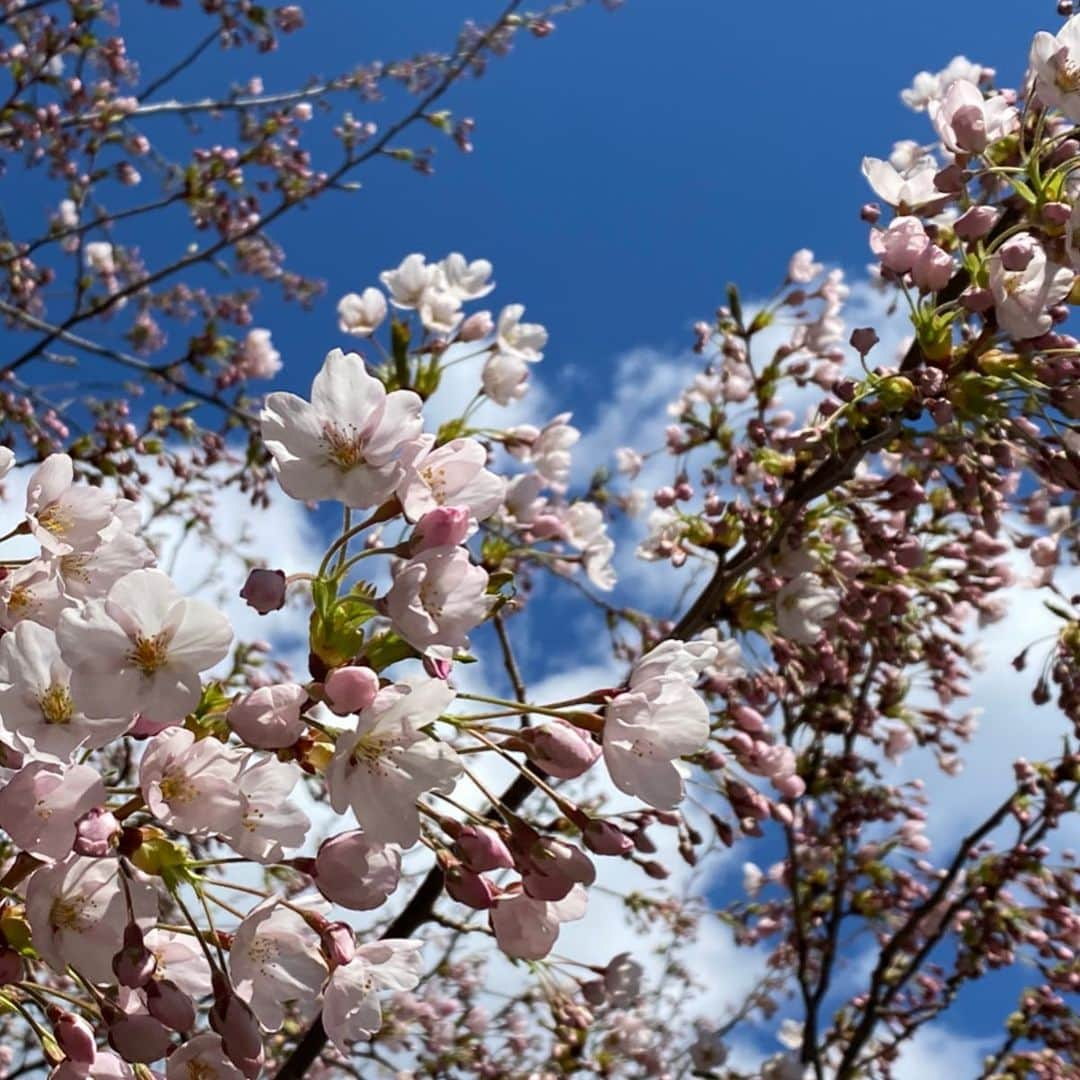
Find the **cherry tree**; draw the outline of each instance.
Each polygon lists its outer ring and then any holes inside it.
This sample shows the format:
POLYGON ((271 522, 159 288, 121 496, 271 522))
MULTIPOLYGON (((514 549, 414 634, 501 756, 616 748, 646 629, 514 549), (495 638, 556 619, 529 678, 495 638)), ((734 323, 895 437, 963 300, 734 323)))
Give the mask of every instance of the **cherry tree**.
POLYGON ((987 1079, 1075 1076, 1080 930, 1074 838, 1080 775, 1080 599, 1072 595, 1080 482, 1080 348, 1067 323, 1080 294, 1080 15, 1033 37, 1021 86, 998 87, 993 70, 964 58, 916 78, 903 100, 927 121, 927 138, 863 160, 876 325, 857 325, 845 276, 797 250, 766 303, 745 303, 737 286, 694 332, 694 361, 675 400, 647 401, 659 438, 593 461, 569 411, 512 423, 550 341, 537 313, 507 296, 481 253, 403 253, 397 267, 369 269, 341 299, 306 395, 271 389, 282 365, 256 282, 303 306, 320 286, 290 269, 271 227, 380 156, 429 172, 433 154, 406 141, 425 123, 468 151, 474 125, 441 101, 525 34, 543 39, 576 0, 467 27, 449 51, 363 67, 286 93, 246 84, 188 102, 163 95, 213 48, 272 50, 303 29, 302 9, 205 0, 206 36, 171 70, 146 80, 103 2, 32 0, 0 5, 1 57, 11 89, 0 119, 4 162, 56 187, 55 211, 36 236, 0 240, 7 341, 0 465, 7 491, 0 585, 0 1062, 5 1074, 181 1080, 346 1076, 885 1078, 980 985, 1001 1009, 978 1074, 987 1079), (1013 760, 977 723, 979 646, 1004 628, 1015 659, 1008 673, 1055 735, 1051 751, 1013 760), (550 695, 529 675, 529 642, 570 619, 610 642, 610 679, 584 667, 550 695), (988 798, 969 831, 945 845, 936 829, 948 780, 983 746, 988 798), (280 507, 341 524, 295 565, 265 558, 280 507), (190 535, 230 584, 228 613, 213 590, 180 587, 181 544, 190 535), (149 224, 177 211, 193 233, 170 255, 149 224), (305 133, 330 126, 341 158, 317 163, 305 133), (256 544, 236 547, 223 530, 240 499, 256 544), (192 146, 155 134, 167 117, 189 120, 192 146), (734 860, 743 880, 717 899, 712 876, 734 860), (1053 622, 1041 637, 1021 615, 1032 596, 1053 622), (386 120, 390 83, 412 96, 404 114, 386 120), (634 594, 639 563, 663 585, 634 594), (239 615, 265 629, 261 639, 238 636, 239 615), (708 962, 719 940, 731 970, 708 962))

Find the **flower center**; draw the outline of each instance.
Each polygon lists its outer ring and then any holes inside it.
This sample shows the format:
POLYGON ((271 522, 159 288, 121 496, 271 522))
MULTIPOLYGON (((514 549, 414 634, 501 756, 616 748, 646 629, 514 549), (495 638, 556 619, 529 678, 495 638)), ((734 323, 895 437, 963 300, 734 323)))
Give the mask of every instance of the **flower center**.
POLYGON ((140 635, 135 639, 134 646, 128 657, 131 663, 142 672, 143 676, 151 676, 167 664, 168 656, 167 641, 164 632, 152 637, 147 637, 140 635))
POLYGON ((1054 59, 1055 74, 1054 79, 1056 87, 1064 93, 1074 93, 1080 90, 1080 66, 1069 57, 1067 51, 1063 50, 1054 59))
POLYGON ((79 932, 85 927, 84 907, 86 902, 83 897, 58 897, 53 903, 50 909, 49 920, 50 925, 54 931, 65 930, 73 930, 79 932))
POLYGON ((187 1080, 217 1080, 219 1073, 215 1067, 205 1062, 197 1060, 192 1060, 187 1063, 187 1080))
POLYGON ((445 467, 439 466, 428 466, 420 469, 420 477, 429 488, 435 501, 440 505, 444 504, 447 494, 447 480, 445 467))
POLYGON ((69 508, 57 503, 46 507, 37 513, 37 520, 40 525, 55 536, 62 537, 70 530, 74 523, 74 517, 69 508))
POLYGON ((364 437, 353 425, 343 429, 327 422, 323 429, 323 438, 328 458, 344 473, 363 463, 364 437))
POLYGON ((387 752, 387 743, 382 738, 372 735, 365 735, 358 740, 353 749, 350 760, 355 764, 365 762, 372 764, 379 761, 387 752))
POLYGON ((178 769, 174 771, 166 771, 159 782, 159 788, 162 798, 172 806, 189 803, 193 801, 198 795, 198 790, 187 775, 178 769))
POLYGON ((426 581, 420 586, 418 594, 420 602, 424 609, 432 618, 437 619, 443 615, 443 604, 433 584, 426 581))
POLYGON ((18 585, 13 588, 7 600, 7 607, 10 614, 17 617, 21 617, 32 608, 34 601, 33 591, 25 585, 18 585))
POLYGON ((85 583, 90 582, 90 575, 86 568, 90 557, 88 553, 73 553, 60 557, 60 572, 63 577, 70 579, 77 579, 85 583))
POLYGON ((55 725, 66 725, 70 723, 73 713, 73 704, 68 687, 62 684, 54 683, 38 698, 38 702, 41 714, 46 724, 55 725))

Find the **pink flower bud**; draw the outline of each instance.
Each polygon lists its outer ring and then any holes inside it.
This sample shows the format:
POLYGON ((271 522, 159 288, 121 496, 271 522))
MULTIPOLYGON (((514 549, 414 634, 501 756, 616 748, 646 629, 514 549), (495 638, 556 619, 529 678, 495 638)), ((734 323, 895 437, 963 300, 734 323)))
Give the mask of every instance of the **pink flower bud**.
POLYGON ((963 240, 972 240, 981 238, 990 232, 999 217, 999 212, 995 207, 977 205, 970 208, 956 220, 953 226, 956 235, 963 240))
POLYGON ((434 678, 445 680, 449 679, 453 666, 452 661, 446 659, 436 658, 425 655, 422 661, 425 672, 434 678))
POLYGON ((264 1058, 264 1049, 260 1027, 251 1009, 232 989, 218 972, 213 976, 215 1001, 208 1014, 209 1026, 221 1036, 224 1051, 231 1061, 250 1080, 254 1080, 259 1076, 264 1058))
POLYGON ((76 822, 76 835, 73 848, 78 855, 99 858, 111 855, 121 832, 120 823, 110 811, 102 807, 93 807, 76 822))
POLYGON ((314 875, 316 886, 327 899, 351 910, 371 910, 381 906, 397 886, 400 879, 401 862, 400 851, 393 845, 376 844, 367 839, 359 829, 332 836, 320 846, 315 860, 314 875))
POLYGON ((916 260, 912 268, 912 274, 916 285, 925 292, 936 292, 945 287, 951 278, 954 268, 951 256, 935 244, 928 244, 916 260))
POLYGON ((1042 210, 1044 220, 1053 225, 1063 225, 1067 223, 1071 215, 1071 208, 1068 203, 1060 202, 1050 202, 1045 204, 1042 210))
POLYGON ((410 550, 414 553, 435 547, 456 546, 464 542, 469 533, 470 513, 466 507, 442 506, 427 512, 415 526, 410 541, 410 550))
POLYGON ((50 1017, 54 1036, 60 1048, 71 1062, 92 1066, 98 1054, 93 1030, 88 1023, 76 1015, 56 1009, 50 1009, 50 1017))
POLYGON ((481 826, 466 825, 460 829, 455 842, 454 849, 468 868, 478 873, 503 868, 511 868, 515 865, 513 858, 502 838, 494 829, 481 826))
POLYGON ((325 680, 324 687, 328 704, 337 715, 346 715, 360 712, 371 704, 379 690, 379 677, 371 668, 356 666, 347 666, 333 670, 325 680))
POLYGON ((591 739, 568 722, 560 719, 555 719, 521 733, 520 739, 525 745, 526 752, 532 761, 545 771, 561 779, 572 779, 580 776, 592 767, 602 752, 601 747, 591 739))
POLYGON ((196 1010, 190 997, 168 979, 158 979, 150 982, 145 989, 148 1012, 162 1024, 174 1031, 181 1032, 189 1031, 196 1023, 196 1010))
POLYGON ((969 288, 959 296, 959 302, 966 310, 978 313, 989 310, 994 304, 993 295, 989 289, 983 288, 969 288))
POLYGON ((670 508, 677 500, 674 488, 670 486, 663 486, 655 490, 653 497, 655 504, 661 508, 670 508))
POLYGON ((860 210, 860 218, 865 222, 871 224, 876 224, 881 215, 881 209, 879 205, 875 203, 865 203, 860 210))
POLYGON ((169 1030, 150 1014, 135 1014, 124 1017, 110 1026, 108 1032, 109 1045, 128 1063, 150 1063, 164 1057, 170 1046, 171 1038, 169 1030))
POLYGON ((491 313, 487 311, 478 311, 469 316, 461 325, 458 334, 458 340, 464 342, 470 342, 479 340, 493 333, 495 326, 491 313))
POLYGON ((975 105, 965 105, 955 110, 951 117, 951 125, 955 134, 956 145, 968 153, 979 154, 986 148, 987 142, 986 122, 983 108, 975 105))
POLYGON ((524 857, 518 860, 522 876, 522 885, 526 894, 535 899, 555 902, 564 899, 576 884, 590 885, 595 881, 596 873, 595 868, 587 855, 574 845, 548 837, 539 837, 530 844, 524 857))
POLYGON ((1011 272, 1023 271, 1029 264, 1037 249, 1037 243, 1030 234, 1024 233, 1007 240, 998 250, 1002 264, 1005 269, 1011 272))
POLYGON ((249 746, 260 749, 279 749, 293 745, 308 729, 301 718, 301 711, 308 699, 307 691, 300 684, 286 683, 260 687, 233 704, 228 711, 227 718, 230 728, 249 746))
POLYGON ((1043 568, 1050 567, 1056 564, 1058 560, 1058 548, 1057 541, 1051 537, 1044 536, 1035 540, 1030 549, 1031 558, 1035 565, 1043 568))
POLYGON ((145 987, 152 979, 157 966, 157 958, 145 945, 140 927, 134 923, 130 923, 125 927, 122 949, 113 957, 112 967, 119 983, 123 986, 133 989, 145 987))
POLYGON ((286 592, 286 576, 282 570, 257 569, 251 570, 239 595, 262 616, 284 607, 286 592))
POLYGON ((348 924, 339 921, 326 924, 320 935, 322 947, 328 958, 332 967, 342 966, 351 962, 356 953, 356 944, 353 930, 348 924))
POLYGON ((868 328, 858 328, 853 331, 850 338, 850 345, 864 358, 868 353, 880 340, 875 330, 867 327, 868 328))
POLYGON ((609 821, 590 820, 584 829, 582 834, 583 842, 588 849, 596 854, 608 856, 622 856, 629 852, 634 846, 631 838, 615 825, 609 821))
POLYGON ((488 910, 494 906, 496 893, 493 885, 488 879, 472 871, 458 863, 445 871, 445 891, 455 900, 477 910, 488 910))
POLYGON ((0 948, 0 985, 6 985, 23 980, 25 970, 23 960, 15 950, 5 946, 0 948))

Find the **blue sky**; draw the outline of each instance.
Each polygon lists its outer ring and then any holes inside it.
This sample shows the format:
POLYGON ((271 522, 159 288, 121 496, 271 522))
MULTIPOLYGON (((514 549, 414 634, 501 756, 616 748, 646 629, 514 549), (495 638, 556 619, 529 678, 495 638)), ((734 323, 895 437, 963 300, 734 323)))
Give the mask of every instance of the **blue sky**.
MULTIPOLYGON (((302 387, 325 347, 337 343, 332 307, 341 293, 375 282, 377 273, 414 249, 438 257, 451 249, 494 262, 501 301, 521 300, 552 334, 544 372, 549 384, 572 378, 569 390, 602 393, 615 356, 640 344, 679 349, 689 341, 689 324, 713 311, 728 280, 737 280, 749 296, 773 290, 793 249, 808 245, 827 261, 857 271, 867 262, 866 231, 857 211, 870 194, 858 170, 864 153, 886 155, 894 138, 927 138, 928 125, 901 105, 898 94, 919 68, 938 69, 959 51, 1018 79, 1033 30, 1058 26, 1052 3, 947 3, 913 0, 894 10, 856 0, 744 4, 710 0, 631 0, 614 14, 593 5, 560 21, 557 31, 542 42, 523 35, 512 57, 493 64, 485 78, 459 87, 444 103, 457 114, 477 118, 476 151, 467 157, 442 144, 432 178, 383 160, 362 170, 363 192, 325 198, 276 229, 298 268, 327 280, 327 296, 310 318, 279 310, 271 323, 297 386, 302 387)), ((262 73, 268 90, 290 87, 307 76, 449 43, 465 17, 490 15, 501 6, 486 0, 395 0, 394 4, 321 0, 307 5, 308 25, 274 56, 213 52, 174 91, 206 93, 208 80, 262 73)), ((185 31, 193 44, 206 25, 202 17, 125 4, 125 33, 148 75, 172 64, 185 31)))

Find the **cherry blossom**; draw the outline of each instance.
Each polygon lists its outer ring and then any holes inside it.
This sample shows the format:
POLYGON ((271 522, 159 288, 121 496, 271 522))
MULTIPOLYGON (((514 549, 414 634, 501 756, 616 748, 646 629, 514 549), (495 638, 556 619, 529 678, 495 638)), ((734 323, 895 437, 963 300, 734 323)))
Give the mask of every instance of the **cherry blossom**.
POLYGON ((233 636, 226 618, 206 602, 182 597, 168 577, 160 570, 146 569, 126 574, 111 587, 106 598, 88 601, 81 609, 64 611, 56 631, 63 661, 71 666, 71 694, 87 717, 130 716, 139 711, 159 722, 179 721, 198 704, 202 689, 200 674, 224 658, 233 636))
POLYGON ((133 872, 128 872, 126 889, 119 879, 120 871, 116 860, 70 856, 62 861, 36 870, 29 879, 26 896, 26 911, 36 950, 55 971, 63 972, 69 964, 93 982, 108 983, 113 980, 112 959, 122 946, 125 926, 132 921, 146 929, 157 917, 157 895, 153 886, 133 872))
POLYGON ((385 607, 395 629, 403 638, 419 650, 448 658, 454 650, 468 647, 468 632, 484 620, 490 608, 490 599, 487 595, 488 574, 482 568, 474 565, 463 548, 430 548, 418 553, 395 570, 394 581, 385 599, 385 607))
POLYGON ((503 308, 498 317, 496 327, 496 339, 499 352, 519 357, 531 363, 541 361, 548 336, 546 329, 541 325, 520 322, 526 308, 520 304, 511 304, 503 308))
POLYGON ((234 750, 212 737, 197 740, 192 732, 184 728, 172 727, 156 735, 150 741, 139 765, 140 788, 147 804, 157 817, 171 827, 186 833, 205 833, 228 830, 241 814, 241 798, 238 786, 239 760, 234 750))
POLYGON ((459 253, 454 252, 443 259, 439 265, 443 288, 454 295, 462 302, 479 299, 491 293, 496 286, 490 279, 493 269, 491 263, 483 259, 468 261, 459 253))
POLYGON ((1030 63, 1035 79, 1035 91, 1045 104, 1060 109, 1072 122, 1080 121, 1080 18, 1074 16, 1065 23, 1055 36, 1042 30, 1034 35, 1030 51, 1030 63))
POLYGON ((564 899, 555 902, 533 899, 523 892, 512 890, 498 900, 489 913, 492 928, 503 952, 512 957, 527 960, 541 960, 550 953, 558 937, 560 924, 584 918, 587 906, 587 892, 581 885, 575 885, 564 899))
POLYGON ((286 683, 257 688, 248 695, 233 703, 228 712, 228 722, 233 731, 248 745, 260 749, 277 749, 292 745, 307 729, 300 714, 308 699, 307 691, 299 684, 286 683))
POLYGON ((421 942, 412 940, 384 939, 378 942, 360 946, 350 962, 334 969, 326 986, 323 1013, 323 1023, 332 1042, 343 1054, 348 1054, 350 1045, 357 1040, 369 1038, 382 1027, 382 1012, 378 996, 380 990, 409 991, 418 984, 421 974, 421 942))
POLYGON ((387 394, 381 382, 367 373, 362 359, 356 354, 332 350, 313 382, 310 404, 293 394, 277 392, 268 395, 262 414, 262 435, 274 459, 275 472, 283 489, 294 498, 314 501, 337 499, 353 508, 373 507, 391 496, 403 472, 398 459, 404 444, 415 440, 421 431, 420 398, 409 390, 396 390, 387 394))
POLYGON ((0 825, 22 849, 49 859, 61 859, 71 852, 76 836, 76 823, 88 811, 106 802, 106 792, 101 777, 95 769, 84 765, 61 766, 40 762, 31 762, 18 771, 0 790, 0 825))
POLYGON ((89 719, 80 709, 81 700, 73 699, 70 669, 63 659, 57 638, 53 631, 27 619, 19 623, 0 640, 0 681, 6 684, 0 691, 0 731, 18 748, 32 755, 66 760, 79 748, 95 749, 104 746, 131 726, 131 717, 89 719))
POLYGON ((428 679, 414 685, 398 685, 382 690, 370 707, 359 715, 355 731, 345 731, 339 736, 326 775, 331 804, 338 814, 351 808, 369 840, 411 847, 419 839, 419 820, 415 804, 418 797, 428 791, 451 792, 463 768, 458 756, 448 745, 422 732, 449 707, 455 693, 440 679, 428 679))
POLYGON ((481 521, 491 516, 502 502, 506 483, 486 468, 487 453, 482 445, 474 439, 458 438, 435 448, 433 436, 424 436, 403 450, 401 457, 404 473, 398 488, 398 495, 407 516, 415 522, 434 509, 446 506, 467 508, 476 520, 481 521))
POLYGON ((401 855, 397 845, 371 842, 362 830, 353 830, 332 837, 322 843, 316 855, 314 880, 317 887, 328 900, 347 908, 364 911, 378 908, 397 888, 401 873, 401 855))
POLYGON ((700 751, 709 735, 709 710, 688 681, 678 674, 650 676, 631 681, 630 688, 612 699, 606 710, 603 734, 603 755, 612 780, 619 789, 659 809, 672 809, 684 796, 683 776, 674 759, 700 751))
POLYGON ((1075 276, 1070 269, 1052 264, 1041 245, 1034 244, 1030 258, 1021 269, 1011 270, 1006 267, 1003 256, 999 253, 989 258, 989 283, 999 323, 1006 332, 1018 339, 1033 338, 1047 332, 1054 323, 1047 309, 1063 300, 1069 294, 1075 276))
POLYGON ((213 1033, 205 1033, 188 1040, 168 1057, 166 1065, 166 1080, 191 1080, 195 1076, 201 1080, 244 1080, 244 1075, 231 1061, 224 1051, 220 1036, 213 1033))
POLYGON ((367 287, 362 294, 350 293, 342 297, 338 304, 339 328, 342 332, 361 337, 370 337, 385 320, 387 312, 387 303, 384 294, 376 288, 367 287))
POLYGON ((248 1002, 262 1026, 271 1031, 277 1031, 284 1022, 287 1009, 296 1008, 301 1016, 308 1017, 318 1008, 318 996, 328 974, 327 966, 319 953, 319 937, 299 914, 271 899, 253 909, 236 929, 229 952, 229 969, 237 993, 248 1002))
POLYGON ((46 459, 31 476, 27 484, 26 511, 32 533, 45 549, 59 556, 95 546, 98 540, 98 533, 111 522, 114 499, 103 490, 74 484, 74 466, 71 458, 65 454, 55 454, 46 459))
POLYGON ((888 162, 867 156, 863 161, 862 172, 877 195, 885 202, 900 209, 900 213, 906 213, 942 199, 942 193, 933 185, 937 167, 931 159, 922 159, 910 169, 901 171, 888 162))

